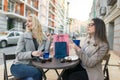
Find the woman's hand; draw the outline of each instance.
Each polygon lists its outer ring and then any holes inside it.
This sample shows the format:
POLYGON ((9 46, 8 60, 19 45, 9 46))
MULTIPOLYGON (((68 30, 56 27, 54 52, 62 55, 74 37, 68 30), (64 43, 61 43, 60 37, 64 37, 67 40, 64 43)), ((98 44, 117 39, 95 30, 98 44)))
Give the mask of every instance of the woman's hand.
POLYGON ((71 39, 70 41, 69 44, 70 42, 70 47, 74 48, 76 51, 80 51, 80 47, 75 44, 71 39))
POLYGON ((52 35, 49 33, 47 33, 47 39, 50 40, 52 39, 52 35))
POLYGON ((32 54, 32 56, 42 56, 43 54, 43 52, 35 51, 33 51, 32 54))

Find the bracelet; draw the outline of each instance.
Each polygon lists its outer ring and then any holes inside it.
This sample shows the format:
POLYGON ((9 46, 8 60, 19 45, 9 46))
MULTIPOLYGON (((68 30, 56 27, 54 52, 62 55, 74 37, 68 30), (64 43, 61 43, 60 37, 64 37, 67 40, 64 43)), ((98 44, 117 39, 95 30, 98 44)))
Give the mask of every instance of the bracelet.
POLYGON ((33 58, 34 56, 32 54, 33 50, 31 53, 31 57, 33 58))

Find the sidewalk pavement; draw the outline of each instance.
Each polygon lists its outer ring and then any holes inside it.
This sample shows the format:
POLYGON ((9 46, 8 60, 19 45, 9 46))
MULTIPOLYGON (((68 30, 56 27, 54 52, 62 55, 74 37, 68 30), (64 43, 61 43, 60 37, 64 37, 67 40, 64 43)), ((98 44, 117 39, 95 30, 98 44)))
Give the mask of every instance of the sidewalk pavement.
MULTIPOLYGON (((120 80, 120 75, 119 77, 120 73, 120 64, 118 63, 120 59, 120 57, 117 56, 114 51, 110 51, 110 55, 111 54, 109 63, 108 68, 109 70, 110 80, 120 80)), ((54 70, 50 70, 46 73, 47 79, 48 80, 57 80, 57 75, 55 71, 54 70)), ((0 65, 0 80, 4 80, 3 77, 4 76, 3 74, 4 70, 3 72, 4 69, 4 66, 2 65, 0 65)), ((12 61, 6 63, 8 63, 8 72, 10 75, 10 70, 9 72, 10 68, 9 70, 11 63, 12 65, 12 61)), ((72 50, 70 53, 70 55, 74 55, 74 51, 72 50)), ((81 43, 83 40, 85 39, 81 39, 81 43)), ((58 71, 61 72, 61 70, 58 71)))

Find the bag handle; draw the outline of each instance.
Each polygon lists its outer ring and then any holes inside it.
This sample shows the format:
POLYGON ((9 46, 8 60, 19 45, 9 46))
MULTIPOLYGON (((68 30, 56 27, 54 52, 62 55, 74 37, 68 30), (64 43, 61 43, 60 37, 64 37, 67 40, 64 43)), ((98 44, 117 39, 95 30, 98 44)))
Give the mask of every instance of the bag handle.
POLYGON ((62 37, 64 41, 64 35, 57 35, 57 41, 60 41, 59 38, 62 37))

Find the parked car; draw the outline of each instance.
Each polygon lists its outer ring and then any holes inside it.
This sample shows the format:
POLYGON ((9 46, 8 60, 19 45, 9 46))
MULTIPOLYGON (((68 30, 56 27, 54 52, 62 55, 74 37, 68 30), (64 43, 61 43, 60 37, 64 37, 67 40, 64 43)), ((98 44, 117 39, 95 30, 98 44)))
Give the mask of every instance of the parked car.
POLYGON ((0 32, 0 47, 4 48, 5 47, 8 45, 13 44, 17 44, 18 40, 20 36, 23 32, 15 31, 7 31, 3 32, 0 32))

